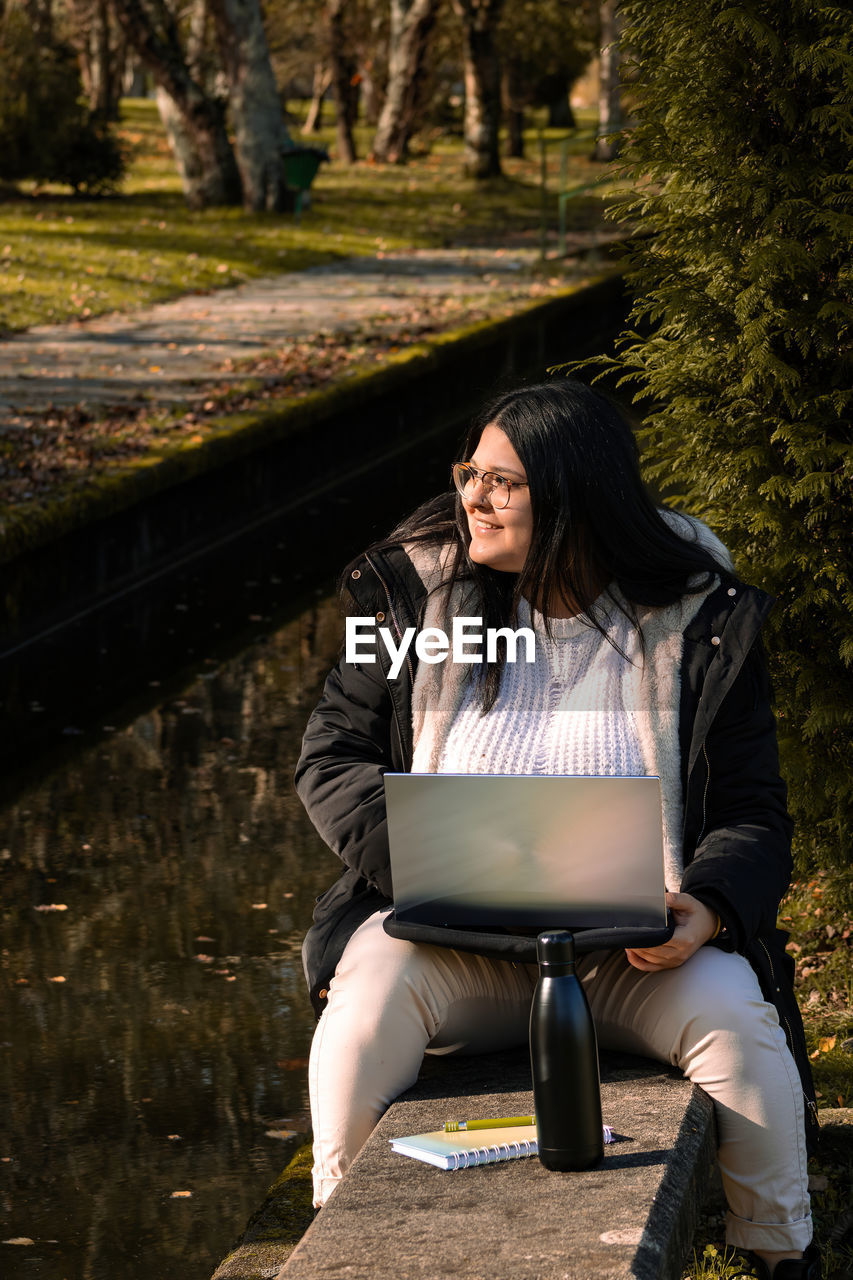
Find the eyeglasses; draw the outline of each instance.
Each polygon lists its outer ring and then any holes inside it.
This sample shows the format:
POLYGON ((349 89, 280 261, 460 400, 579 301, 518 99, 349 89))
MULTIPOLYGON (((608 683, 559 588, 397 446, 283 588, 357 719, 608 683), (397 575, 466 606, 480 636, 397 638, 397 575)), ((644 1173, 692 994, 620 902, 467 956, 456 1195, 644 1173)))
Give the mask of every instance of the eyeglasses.
POLYGON ((452 472, 453 483, 461 496, 471 502, 478 483, 482 486, 482 499, 488 500, 495 509, 503 509, 508 505, 511 493, 513 488, 529 487, 527 483, 508 479, 498 473, 479 470, 469 463, 458 462, 453 465, 452 472))

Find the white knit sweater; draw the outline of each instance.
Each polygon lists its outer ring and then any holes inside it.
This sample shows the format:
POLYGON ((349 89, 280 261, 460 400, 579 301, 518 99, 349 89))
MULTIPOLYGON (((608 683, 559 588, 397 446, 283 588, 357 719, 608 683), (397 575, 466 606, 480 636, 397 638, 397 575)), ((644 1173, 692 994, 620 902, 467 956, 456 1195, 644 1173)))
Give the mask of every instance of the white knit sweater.
POLYGON ((549 637, 543 616, 522 601, 518 625, 532 628, 536 637, 536 661, 506 663, 497 701, 486 717, 482 713, 475 682, 469 682, 444 744, 437 766, 437 772, 529 774, 575 774, 591 776, 639 776, 645 773, 634 712, 642 663, 635 628, 604 595, 593 606, 610 639, 581 618, 552 619, 549 637))

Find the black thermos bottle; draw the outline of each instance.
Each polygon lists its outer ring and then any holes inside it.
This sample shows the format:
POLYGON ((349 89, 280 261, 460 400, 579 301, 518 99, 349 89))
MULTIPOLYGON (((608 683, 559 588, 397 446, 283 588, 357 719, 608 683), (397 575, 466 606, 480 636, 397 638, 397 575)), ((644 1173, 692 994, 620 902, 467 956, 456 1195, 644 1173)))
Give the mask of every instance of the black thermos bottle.
POLYGON ((574 938, 568 931, 553 930, 540 934, 536 943, 540 977, 534 993, 530 1019, 530 1049, 539 1158, 551 1170, 578 1170, 591 1167, 603 1159, 603 1133, 596 1035, 588 1001, 575 971, 574 938))

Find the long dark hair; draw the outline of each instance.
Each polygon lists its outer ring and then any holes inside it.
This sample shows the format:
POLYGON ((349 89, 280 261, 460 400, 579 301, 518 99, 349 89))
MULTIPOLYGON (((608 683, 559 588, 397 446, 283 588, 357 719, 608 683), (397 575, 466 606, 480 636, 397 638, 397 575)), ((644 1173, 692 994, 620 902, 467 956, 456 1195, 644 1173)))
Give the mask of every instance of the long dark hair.
MULTIPOLYGON (((684 521, 682 537, 666 520, 642 480, 635 435, 620 410, 605 397, 576 380, 558 379, 505 392, 486 404, 472 421, 460 454, 460 461, 472 457, 485 427, 492 424, 504 432, 525 467, 533 516, 532 540, 525 564, 519 574, 504 573, 475 563, 469 557, 470 532, 461 499, 456 493, 443 494, 420 507, 375 548, 385 549, 402 542, 450 543, 456 548, 449 561, 446 585, 461 581, 474 583, 482 602, 483 626, 496 628, 516 623, 518 606, 522 597, 545 611, 541 602, 561 599, 607 636, 591 605, 607 584, 615 583, 631 610, 627 615, 643 639, 633 606, 661 607, 708 586, 715 575, 729 572, 693 535, 692 526, 684 521)), ((492 706, 499 690, 502 662, 480 665, 484 710, 492 706)))

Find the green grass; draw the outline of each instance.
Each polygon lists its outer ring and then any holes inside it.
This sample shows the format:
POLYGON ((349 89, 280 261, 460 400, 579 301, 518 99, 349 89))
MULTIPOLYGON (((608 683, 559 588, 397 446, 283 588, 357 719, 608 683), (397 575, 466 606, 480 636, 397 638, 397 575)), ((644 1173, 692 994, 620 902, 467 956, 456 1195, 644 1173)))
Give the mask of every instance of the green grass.
POLYGON ((821 872, 812 879, 795 884, 783 904, 780 923, 792 933, 789 948, 796 957, 798 995, 801 1005, 819 1105, 823 1107, 853 1107, 853 1053, 842 1047, 853 1038, 853 896, 846 878, 821 872))
MULTIPOLYGON (((533 131, 527 137, 529 158, 505 161, 506 177, 480 184, 463 177, 461 138, 441 137, 405 166, 376 166, 364 160, 349 167, 333 163, 322 166, 312 189, 313 207, 297 223, 292 215, 246 214, 238 209, 188 211, 154 102, 128 99, 122 105, 121 134, 133 157, 120 195, 99 199, 74 198, 53 187, 0 192, 0 333, 43 323, 57 323, 133 307, 347 257, 410 247, 470 245, 538 244, 541 202, 538 149, 533 131)), ((574 142, 567 175, 570 185, 596 179, 604 171, 588 159, 589 141, 574 142)), ((600 223, 604 206, 600 195, 580 196, 571 206, 572 225, 583 227, 600 223)), ((550 188, 556 192, 559 180, 559 131, 546 131, 550 188)), ((361 129, 358 139, 361 155, 368 150, 370 132, 361 129)), ((556 199, 552 197, 548 210, 552 229, 556 226, 556 199)), ((315 140, 332 148, 332 132, 328 129, 315 140)))

